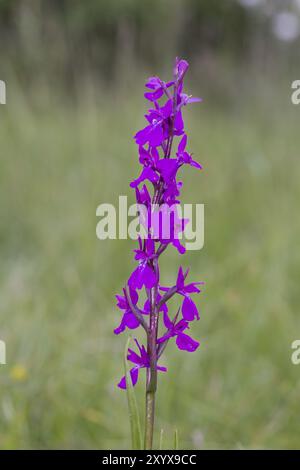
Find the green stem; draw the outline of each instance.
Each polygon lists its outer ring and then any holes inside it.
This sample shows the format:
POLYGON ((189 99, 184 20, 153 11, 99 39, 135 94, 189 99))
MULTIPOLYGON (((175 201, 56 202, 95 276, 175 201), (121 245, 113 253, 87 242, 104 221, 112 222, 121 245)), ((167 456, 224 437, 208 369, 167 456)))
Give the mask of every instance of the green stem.
POLYGON ((153 260, 153 267, 156 277, 156 284, 150 291, 150 323, 147 336, 147 350, 150 362, 150 366, 147 370, 146 385, 146 399, 145 434, 145 450, 151 450, 153 445, 154 422, 155 414, 155 395, 157 387, 157 346, 158 320, 158 312, 156 303, 158 290, 159 274, 158 262, 157 258, 153 260))
POLYGON ((146 405, 145 428, 145 437, 144 446, 145 450, 152 450, 153 444, 154 425, 155 407, 155 392, 153 391, 147 391, 146 394, 146 405))
POLYGON ((150 360, 150 366, 147 370, 146 387, 146 403, 145 410, 146 408, 145 423, 145 446, 144 446, 146 450, 151 450, 153 445, 154 422, 155 414, 155 395, 157 387, 157 352, 156 348, 157 328, 158 316, 155 308, 151 311, 150 326, 150 330, 148 334, 148 352, 150 360))

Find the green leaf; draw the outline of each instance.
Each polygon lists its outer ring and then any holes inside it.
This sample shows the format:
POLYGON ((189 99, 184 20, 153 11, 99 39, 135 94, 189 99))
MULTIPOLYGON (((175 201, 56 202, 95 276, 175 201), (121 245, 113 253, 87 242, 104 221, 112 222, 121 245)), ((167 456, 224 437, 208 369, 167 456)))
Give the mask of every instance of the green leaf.
POLYGON ((178 450, 178 431, 179 430, 175 429, 174 436, 174 450, 178 450))
POLYGON ((164 431, 165 430, 161 429, 160 436, 159 446, 159 450, 162 450, 163 448, 163 439, 164 431))
POLYGON ((131 338, 128 338, 125 349, 124 363, 126 382, 127 399, 128 403, 129 417, 131 431, 132 449, 135 450, 142 450, 142 437, 140 421, 137 403, 135 394, 130 375, 127 359, 128 348, 130 343, 131 338))

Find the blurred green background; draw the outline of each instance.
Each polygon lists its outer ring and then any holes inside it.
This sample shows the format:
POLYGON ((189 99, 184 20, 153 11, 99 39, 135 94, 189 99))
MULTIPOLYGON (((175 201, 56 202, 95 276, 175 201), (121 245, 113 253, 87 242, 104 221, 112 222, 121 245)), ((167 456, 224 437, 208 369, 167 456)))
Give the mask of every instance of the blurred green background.
MULTIPOLYGON (((133 203, 129 182, 138 173, 136 148, 131 136, 143 126, 146 107, 143 96, 145 78, 157 74, 168 80, 176 54, 190 61, 187 90, 204 99, 203 103, 185 110, 186 128, 190 136, 189 147, 205 168, 200 175, 191 169, 184 170, 183 202, 205 202, 205 245, 203 251, 190 251, 180 259, 174 249, 165 253, 162 269, 164 283, 174 282, 179 263, 191 267, 191 279, 206 281, 206 286, 198 301, 202 319, 192 326, 193 336, 202 342, 196 354, 180 353, 173 344, 167 349, 162 364, 169 366, 169 374, 160 374, 157 407, 157 441, 160 427, 165 430, 165 448, 171 447, 173 429, 178 428, 181 448, 300 448, 300 367, 291 364, 291 342, 300 338, 299 291, 300 260, 299 249, 299 108, 291 103, 291 82, 300 78, 299 63, 300 1, 254 0, 143 0, 78 0, 0 0, 1 78, 7 85, 7 105, 0 105, 0 250, 0 338, 7 343, 7 365, 0 365, 0 449, 27 448, 126 448, 130 447, 126 395, 115 386, 123 372, 123 351, 127 334, 117 338, 111 332, 120 319, 114 299, 133 267, 133 241, 99 241, 96 237, 96 208, 102 201, 117 204, 119 195, 126 194, 133 203)), ((141 409, 143 405, 144 385, 142 380, 136 388, 141 409)))

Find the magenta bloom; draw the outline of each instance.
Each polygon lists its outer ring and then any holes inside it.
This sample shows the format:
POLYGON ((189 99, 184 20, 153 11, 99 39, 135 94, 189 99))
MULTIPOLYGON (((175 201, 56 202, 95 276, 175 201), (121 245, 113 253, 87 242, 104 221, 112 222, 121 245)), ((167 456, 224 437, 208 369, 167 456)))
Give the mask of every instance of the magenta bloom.
MULTIPOLYGON (((133 136, 137 145, 139 170, 130 185, 135 191, 136 201, 144 210, 139 207, 139 220, 145 231, 145 239, 138 239, 138 246, 134 251, 136 264, 125 285, 122 295, 117 296, 117 305, 122 313, 120 324, 114 331, 117 335, 128 329, 132 330, 142 327, 146 334, 146 345, 140 345, 136 339, 138 353, 129 348, 128 353, 128 360, 133 363, 130 373, 132 384, 136 384, 141 369, 146 369, 146 394, 155 392, 157 381, 157 371, 166 371, 166 368, 158 365, 158 361, 167 346, 173 338, 178 349, 190 352, 196 351, 200 343, 187 334, 191 322, 200 318, 197 306, 192 298, 194 294, 199 294, 201 282, 186 283, 188 272, 179 267, 175 285, 168 287, 162 286, 160 278, 160 257, 169 246, 175 247, 180 255, 184 254, 185 248, 180 239, 189 220, 182 218, 179 211, 180 195, 183 183, 177 179, 182 167, 188 165, 197 169, 202 169, 201 165, 195 160, 187 148, 188 141, 184 125, 183 112, 186 106, 192 103, 201 102, 200 98, 193 97, 184 91, 184 79, 189 67, 187 60, 176 59, 173 71, 173 78, 166 82, 154 75, 146 81, 146 91, 144 95, 150 108, 145 114, 146 124, 133 136), (183 299, 181 306, 172 321, 169 316, 168 301, 175 295, 180 295, 183 299)), ((122 389, 126 388, 125 376, 117 385, 122 389)))
POLYGON ((190 294, 195 293, 201 293, 200 289, 196 286, 204 283, 202 282, 196 282, 185 285, 185 277, 183 273, 182 267, 180 267, 178 273, 176 285, 177 289, 177 293, 183 296, 184 300, 182 306, 182 312, 184 320, 191 321, 195 319, 195 318, 199 320, 199 315, 198 310, 195 304, 191 298, 190 299, 190 294))
POLYGON ((144 145, 147 143, 154 147, 157 147, 161 145, 165 137, 168 127, 168 119, 172 112, 172 101, 168 100, 165 105, 161 107, 157 104, 155 109, 150 109, 148 114, 144 115, 149 123, 150 124, 140 131, 136 133, 135 138, 136 143, 140 145, 144 145))
POLYGON ((153 91, 149 92, 145 92, 144 95, 147 100, 154 102, 152 101, 157 101, 163 95, 164 91, 165 90, 174 84, 173 80, 167 83, 163 82, 159 77, 150 77, 146 83, 145 86, 151 90, 153 91))
POLYGON ((200 343, 196 341, 189 336, 182 332, 189 328, 189 323, 183 319, 176 323, 171 321, 166 312, 164 312, 164 324, 167 329, 167 331, 162 337, 157 340, 158 345, 159 344, 163 343, 173 337, 176 337, 176 345, 180 350, 184 350, 190 352, 194 352, 198 348, 200 343))
POLYGON ((149 261, 154 257, 155 253, 155 245, 153 240, 149 239, 145 240, 145 249, 142 249, 142 242, 140 238, 139 241, 140 249, 134 250, 136 254, 134 259, 139 260, 139 264, 137 268, 133 272, 130 277, 128 281, 128 285, 133 289, 140 289, 144 286, 149 289, 153 287, 156 281, 156 276, 154 270, 149 265, 149 261))
POLYGON ((139 177, 132 182, 130 184, 131 187, 134 188, 138 187, 139 184, 144 181, 147 180, 153 183, 157 183, 159 179, 159 177, 157 173, 152 169, 149 167, 144 167, 139 177))
MULTIPOLYGON (((135 341, 139 350, 140 355, 139 355, 131 349, 128 349, 127 359, 135 365, 130 371, 131 381, 134 386, 137 382, 140 369, 145 368, 150 368, 150 360, 144 346, 140 346, 139 342, 136 339, 135 341)), ((118 384, 118 387, 122 389, 126 389, 126 379, 124 375, 118 384)), ((163 372, 166 372, 168 368, 161 366, 157 365, 155 369, 163 372)))
MULTIPOLYGON (((181 266, 178 272, 176 284, 176 293, 177 293, 184 297, 182 305, 182 312, 184 320, 189 322, 195 319, 199 320, 200 319, 198 311, 196 305, 190 297, 190 294, 196 293, 200 293, 202 291, 196 286, 205 284, 202 282, 196 282, 185 284, 185 279, 188 274, 188 269, 184 274, 181 266)), ((160 290, 167 292, 173 288, 167 287, 160 287, 160 290)))
MULTIPOLYGON (((126 328, 133 329, 137 328, 140 324, 140 323, 135 316, 130 307, 128 301, 126 294, 125 289, 123 289, 124 296, 116 295, 117 301, 117 307, 121 310, 125 310, 119 326, 114 331, 115 334, 119 334, 125 330, 126 328)), ((136 291, 130 288, 130 297, 133 305, 136 305, 138 301, 138 295, 136 291)))
POLYGON ((191 154, 185 151, 185 150, 187 143, 187 137, 188 136, 184 135, 181 140, 178 146, 177 156, 179 165, 180 164, 184 164, 185 163, 195 167, 202 170, 202 166, 197 162, 193 160, 191 154))

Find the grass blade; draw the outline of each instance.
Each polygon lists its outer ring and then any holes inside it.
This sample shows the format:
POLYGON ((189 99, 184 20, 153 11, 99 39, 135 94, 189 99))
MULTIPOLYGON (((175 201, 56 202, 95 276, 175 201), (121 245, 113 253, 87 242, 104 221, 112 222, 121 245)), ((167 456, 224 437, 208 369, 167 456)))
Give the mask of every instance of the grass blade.
POLYGON ((142 437, 140 421, 137 403, 135 394, 134 389, 132 385, 127 359, 127 355, 128 349, 130 342, 130 338, 128 338, 125 349, 124 363, 126 382, 126 388, 129 414, 129 418, 131 431, 132 449, 135 450, 142 450, 142 437))

